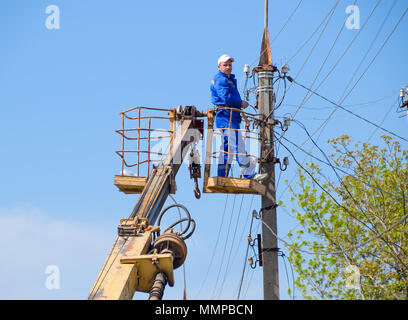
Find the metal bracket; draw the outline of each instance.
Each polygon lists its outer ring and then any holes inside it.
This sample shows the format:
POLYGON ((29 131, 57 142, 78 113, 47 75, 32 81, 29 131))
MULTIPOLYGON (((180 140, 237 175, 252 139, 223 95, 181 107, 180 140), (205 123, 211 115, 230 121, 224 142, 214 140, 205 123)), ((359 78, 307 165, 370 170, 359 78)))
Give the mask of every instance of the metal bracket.
POLYGON ((171 287, 175 284, 173 269, 173 258, 171 254, 151 254, 149 255, 143 255, 127 257, 124 257, 120 259, 121 264, 134 264, 136 267, 138 279, 136 285, 136 291, 145 292, 149 292, 152 287, 154 280, 156 274, 160 272, 164 272, 168 279, 169 284, 171 287))
POLYGON ((173 171, 171 171, 170 178, 170 194, 176 194, 177 188, 176 181, 173 171))
POLYGON ((279 252, 280 250, 280 248, 276 248, 278 247, 274 248, 264 248, 263 247, 262 252, 279 252))
POLYGON ((175 194, 177 190, 176 180, 171 166, 165 166, 163 167, 158 167, 157 169, 157 173, 156 173, 158 176, 169 175, 170 179, 170 188, 169 193, 171 194, 175 194))
POLYGON ((274 163, 272 164, 280 163, 280 159, 275 157, 274 157, 272 153, 271 154, 267 148, 264 152, 267 155, 260 159, 259 158, 259 162, 268 163, 274 163))
POLYGON ((260 211, 263 215, 264 211, 268 211, 272 209, 276 209, 279 205, 276 203, 272 205, 267 207, 261 208, 260 211))
POLYGON ((122 219, 120 220, 120 224, 118 226, 118 235, 121 236, 135 236, 139 234, 139 233, 143 233, 148 226, 148 219, 146 218, 139 218, 139 217, 135 219, 122 219))
POLYGON ((204 134, 204 120, 202 119, 193 118, 193 125, 194 129, 197 129, 200 133, 200 140, 203 140, 204 134))
POLYGON ((194 179, 195 186, 194 193, 195 197, 198 199, 202 198, 201 197, 201 192, 198 186, 198 179, 201 178, 201 166, 199 162, 199 155, 195 147, 192 147, 191 151, 189 155, 189 160, 190 164, 188 168, 190 172, 190 179, 194 179))

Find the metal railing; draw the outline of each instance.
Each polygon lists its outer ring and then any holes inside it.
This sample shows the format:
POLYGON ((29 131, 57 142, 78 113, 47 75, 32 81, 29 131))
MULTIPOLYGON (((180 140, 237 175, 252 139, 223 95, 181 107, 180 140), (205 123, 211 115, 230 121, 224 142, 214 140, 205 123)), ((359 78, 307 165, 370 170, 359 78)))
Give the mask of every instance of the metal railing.
POLYGON ((169 152, 174 139, 175 131, 175 119, 176 109, 167 109, 144 107, 136 107, 120 113, 122 120, 122 128, 115 131, 122 136, 122 149, 115 152, 121 157, 121 175, 132 175, 140 177, 149 177, 153 164, 162 162, 169 152), (155 143, 160 142, 161 147, 160 151, 152 151, 152 147, 155 147, 155 143), (125 168, 135 168, 136 172, 129 173, 125 168))
MULTIPOLYGON (((261 115, 248 113, 242 110, 229 107, 223 107, 217 106, 213 113, 221 109, 230 110, 229 124, 227 128, 216 128, 211 124, 207 135, 221 136, 221 146, 218 142, 215 146, 220 148, 215 151, 211 150, 211 159, 219 159, 222 153, 227 156, 226 164, 225 177, 228 177, 230 171, 233 164, 234 164, 237 157, 241 157, 251 159, 255 164, 259 162, 259 143, 263 143, 263 138, 259 132, 254 129, 262 124, 261 115), (240 113, 244 124, 243 129, 236 129, 231 127, 233 111, 234 112, 240 113), (228 151, 225 150, 223 142, 225 136, 228 140, 228 151), (231 135, 236 135, 232 140, 231 135), (231 144, 240 144, 240 146, 234 145, 231 144), (247 152, 249 148, 251 152, 247 152)), ((206 162, 210 160, 212 162, 210 159, 206 159, 206 162)))
MULTIPOLYGON (((121 149, 115 152, 121 159, 121 167, 120 176, 126 176, 149 177, 154 164, 158 165, 163 162, 164 158, 168 156, 171 151, 176 132, 176 109, 167 109, 144 107, 136 107, 120 113, 122 120, 122 128, 115 131, 121 135, 121 149), (133 172, 128 171, 131 167, 133 172)), ((226 128, 214 128, 215 110, 209 109, 211 117, 208 118, 207 145, 205 153, 206 177, 210 176, 211 163, 216 159, 223 156, 220 154, 226 154, 226 166, 225 177, 227 177, 232 165, 236 162, 236 158, 241 157, 249 159, 256 164, 260 161, 259 156, 259 143, 264 143, 264 138, 262 134, 264 122, 261 115, 248 113, 242 110, 228 107, 217 107, 217 109, 225 109, 230 110, 229 126, 226 128), (233 112, 239 112, 244 122, 243 129, 232 128, 232 118, 233 112), (214 151, 213 140, 213 135, 221 137, 221 147, 214 151), (227 137, 229 143, 228 151, 223 149, 223 137, 227 137), (239 144, 243 146, 237 149, 235 145, 230 144, 239 144), (231 138, 232 135, 236 135, 236 138, 231 138), (261 125, 261 131, 257 130, 261 125)))

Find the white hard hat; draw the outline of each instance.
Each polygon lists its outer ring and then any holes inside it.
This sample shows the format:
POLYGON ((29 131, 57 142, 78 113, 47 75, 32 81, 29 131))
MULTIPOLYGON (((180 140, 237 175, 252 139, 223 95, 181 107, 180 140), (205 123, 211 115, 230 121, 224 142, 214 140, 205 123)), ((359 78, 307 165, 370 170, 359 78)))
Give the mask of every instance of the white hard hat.
POLYGON ((227 62, 228 60, 232 60, 230 61, 234 62, 234 58, 233 58, 226 54, 222 55, 218 60, 218 65, 220 65, 220 63, 227 62))

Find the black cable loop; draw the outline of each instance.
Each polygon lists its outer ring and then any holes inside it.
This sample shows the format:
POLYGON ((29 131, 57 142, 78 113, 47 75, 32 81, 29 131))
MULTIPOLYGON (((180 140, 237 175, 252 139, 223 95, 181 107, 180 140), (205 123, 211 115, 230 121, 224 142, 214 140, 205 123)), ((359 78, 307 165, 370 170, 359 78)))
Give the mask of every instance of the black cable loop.
MULTIPOLYGON (((177 207, 182 209, 186 212, 187 216, 187 218, 180 219, 175 222, 168 227, 165 231, 166 231, 172 228, 176 225, 185 221, 187 221, 187 226, 181 231, 177 233, 180 237, 184 234, 189 231, 191 224, 193 224, 193 227, 191 232, 184 237, 181 237, 183 240, 189 238, 195 230, 195 226, 196 226, 195 222, 191 217, 191 215, 187 208, 184 205, 176 203, 178 204, 174 204, 170 205, 163 210, 160 214, 158 218, 157 226, 159 226, 160 228, 161 221, 165 213, 170 209, 174 207, 177 207)), ((158 231, 157 233, 158 237, 160 235, 160 231, 158 231)))
POLYGON ((256 260, 254 263, 250 264, 250 266, 252 269, 256 269, 257 265, 257 264, 259 261, 260 260, 256 260))

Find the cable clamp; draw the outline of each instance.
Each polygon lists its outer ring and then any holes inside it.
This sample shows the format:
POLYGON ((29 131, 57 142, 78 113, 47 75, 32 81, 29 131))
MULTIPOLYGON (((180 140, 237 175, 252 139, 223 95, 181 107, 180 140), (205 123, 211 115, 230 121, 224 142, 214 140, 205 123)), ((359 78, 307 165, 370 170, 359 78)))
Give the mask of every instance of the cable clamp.
POLYGON ((278 247, 274 248, 262 248, 262 252, 279 252, 280 250, 280 248, 276 248, 278 247))
POLYGON ((276 209, 279 205, 276 203, 272 205, 267 207, 261 208, 260 211, 263 215, 264 211, 268 211, 272 209, 276 209))
POLYGON ((258 72, 258 78, 267 78, 272 79, 273 77, 273 71, 260 71, 262 72, 258 72))
POLYGON ((258 86, 257 88, 257 92, 273 92, 273 88, 272 85, 267 85, 269 86, 258 86))
POLYGON ((120 220, 120 224, 118 226, 118 235, 121 236, 135 236, 139 234, 139 233, 143 233, 148 226, 148 219, 146 218, 138 218, 134 219, 122 219, 120 220))

